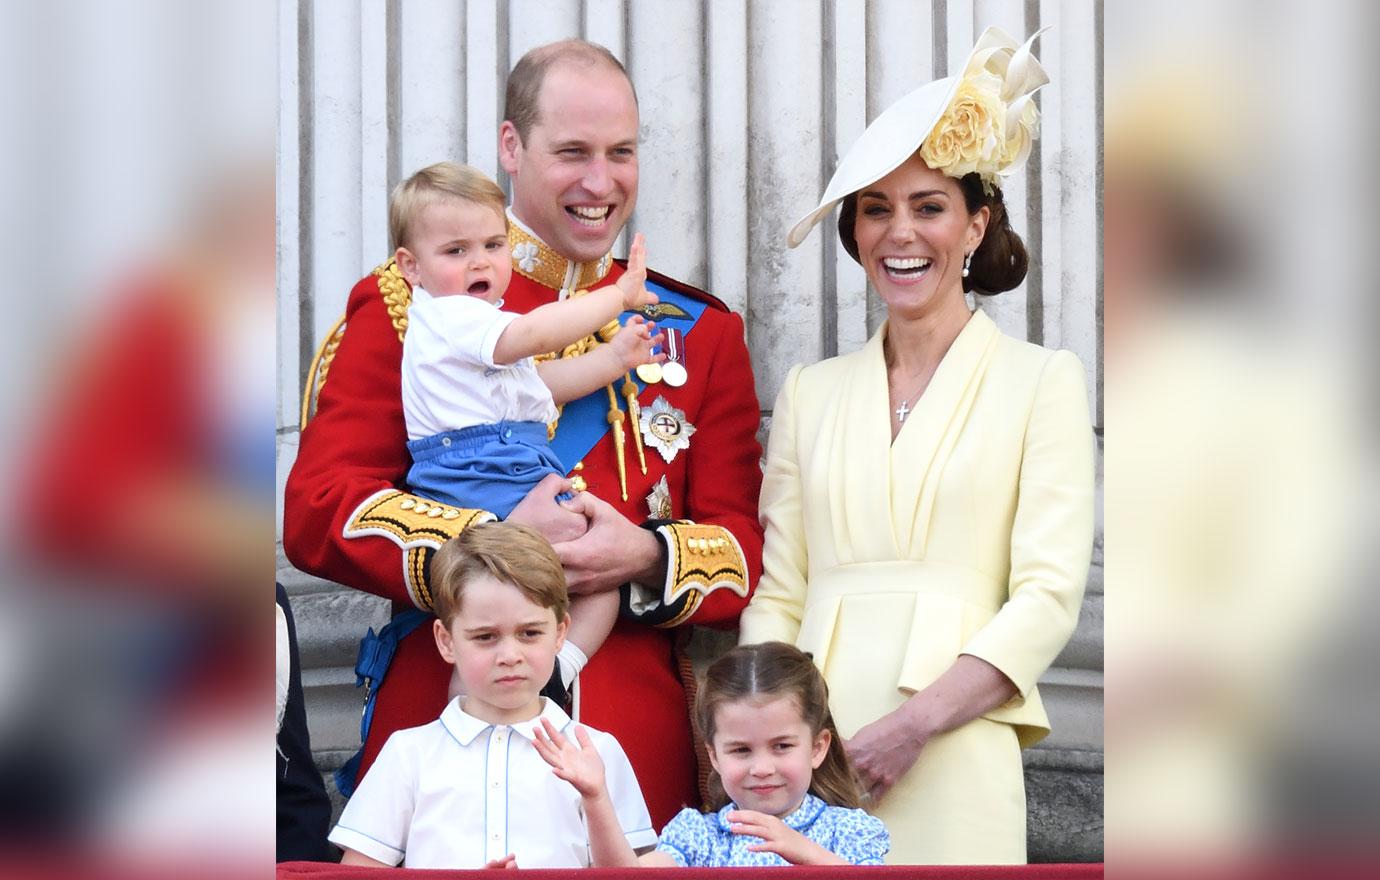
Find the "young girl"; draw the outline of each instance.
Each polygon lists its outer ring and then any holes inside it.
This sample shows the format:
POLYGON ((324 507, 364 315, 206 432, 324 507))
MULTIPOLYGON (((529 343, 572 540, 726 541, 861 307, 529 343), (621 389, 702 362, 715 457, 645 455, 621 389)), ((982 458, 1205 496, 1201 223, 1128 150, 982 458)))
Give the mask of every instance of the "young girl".
POLYGON ((558 777, 572 783, 583 799, 594 866, 778 866, 788 864, 881 864, 891 844, 883 823, 858 808, 860 794, 829 711, 827 686, 809 656, 784 642, 769 642, 733 648, 711 666, 697 698, 696 715, 715 774, 710 783, 718 812, 704 813, 685 808, 666 826, 655 849, 637 857, 621 831, 604 780, 604 768, 588 736, 578 725, 572 743, 547 722, 535 732, 537 749, 558 777))

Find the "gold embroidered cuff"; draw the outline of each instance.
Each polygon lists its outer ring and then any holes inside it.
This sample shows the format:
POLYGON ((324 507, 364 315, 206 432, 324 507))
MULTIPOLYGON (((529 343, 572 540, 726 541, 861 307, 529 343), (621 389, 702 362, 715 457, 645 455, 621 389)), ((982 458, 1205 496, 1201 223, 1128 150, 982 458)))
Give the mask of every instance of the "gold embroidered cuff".
POLYGON ((655 623, 661 627, 674 627, 689 619, 707 595, 718 589, 726 588, 745 598, 748 594, 747 573, 745 555, 732 533, 722 526, 698 524, 682 521, 661 525, 656 530, 666 546, 668 555, 667 579, 663 590, 663 604, 671 613, 668 619, 655 623))
POLYGON ((354 539, 369 536, 380 536, 389 539, 403 550, 404 579, 411 599, 417 607, 428 611, 432 610, 431 592, 427 582, 430 558, 440 546, 472 525, 497 520, 496 516, 488 511, 453 507, 426 500, 394 489, 385 489, 369 497, 350 516, 342 532, 344 539, 354 539))

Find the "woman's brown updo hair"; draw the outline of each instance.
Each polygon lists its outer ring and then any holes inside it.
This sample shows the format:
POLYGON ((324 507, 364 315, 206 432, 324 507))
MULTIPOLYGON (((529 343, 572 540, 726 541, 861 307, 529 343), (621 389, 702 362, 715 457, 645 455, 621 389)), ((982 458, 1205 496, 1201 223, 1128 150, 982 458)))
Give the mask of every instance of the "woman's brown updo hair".
MULTIPOLYGON (((958 180, 968 213, 974 214, 984 206, 988 207, 990 215, 984 237, 973 255, 969 275, 962 279, 963 290, 983 295, 994 295, 1017 287, 1025 278, 1028 267, 1028 255, 1022 239, 1011 227, 1000 187, 994 187, 991 196, 985 192, 978 173, 971 173, 958 180)), ((839 236, 846 250, 855 261, 860 261, 854 230, 857 208, 857 192, 843 198, 838 221, 839 236)))

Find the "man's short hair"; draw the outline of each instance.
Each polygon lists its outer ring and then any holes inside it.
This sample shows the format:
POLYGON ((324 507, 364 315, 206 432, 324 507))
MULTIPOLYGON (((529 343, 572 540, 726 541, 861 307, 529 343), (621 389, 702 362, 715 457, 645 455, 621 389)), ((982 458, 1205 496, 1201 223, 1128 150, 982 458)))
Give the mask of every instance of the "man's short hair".
POLYGON ((531 129, 539 120, 539 97, 547 73, 556 63, 566 63, 585 68, 603 65, 622 74, 632 91, 635 105, 637 101, 636 92, 624 66, 608 49, 598 44, 578 39, 568 39, 533 48, 521 57, 507 79, 505 99, 504 119, 513 123, 521 140, 525 142, 531 129))
POLYGON ((449 627, 460 607, 465 586, 476 577, 487 575, 515 586, 537 605, 554 610, 557 621, 564 620, 568 610, 567 585, 563 568, 551 545, 533 528, 510 522, 491 522, 470 527, 443 545, 433 558, 430 566, 433 609, 444 625, 449 627))
POLYGON ((448 162, 441 162, 423 168, 396 186, 390 196, 389 209, 389 229, 393 249, 410 246, 409 237, 422 211, 434 204, 447 201, 461 201, 492 207, 504 220, 506 229, 505 195, 495 182, 475 167, 448 162))

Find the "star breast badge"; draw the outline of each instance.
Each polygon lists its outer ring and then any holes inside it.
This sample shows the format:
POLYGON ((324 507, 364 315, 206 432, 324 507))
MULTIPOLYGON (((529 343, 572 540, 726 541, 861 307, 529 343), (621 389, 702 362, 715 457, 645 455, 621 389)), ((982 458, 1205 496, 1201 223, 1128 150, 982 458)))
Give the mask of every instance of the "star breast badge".
POLYGON ((674 407, 662 396, 658 396, 652 405, 641 412, 640 427, 647 444, 656 448, 666 462, 671 463, 680 450, 688 449, 690 437, 696 432, 695 426, 686 420, 684 412, 674 407))

